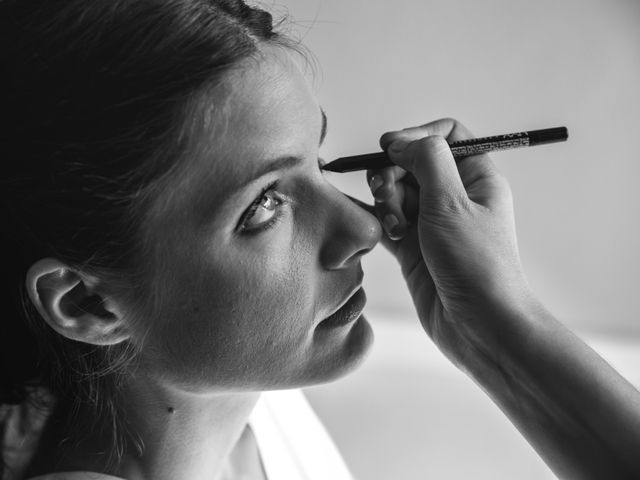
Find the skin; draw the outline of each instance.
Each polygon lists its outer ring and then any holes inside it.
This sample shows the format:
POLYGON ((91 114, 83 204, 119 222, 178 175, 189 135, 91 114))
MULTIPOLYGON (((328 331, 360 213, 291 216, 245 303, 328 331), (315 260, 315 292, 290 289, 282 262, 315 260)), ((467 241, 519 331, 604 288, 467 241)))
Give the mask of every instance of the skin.
POLYGON ((146 338, 142 360, 163 372, 163 380, 195 393, 222 393, 294 387, 332 380, 352 369, 361 360, 371 341, 371 330, 364 318, 342 330, 315 328, 359 288, 362 280, 361 257, 374 247, 382 235, 378 221, 327 182, 318 166, 318 151, 322 127, 321 110, 306 81, 286 51, 265 48, 265 59, 233 74, 228 83, 233 85, 224 116, 211 131, 199 134, 197 153, 190 158, 180 177, 172 187, 172 201, 152 210, 147 230, 152 233, 156 269, 151 274, 161 305, 157 323, 146 338), (252 220, 259 228, 238 232, 239 221, 264 188, 276 180, 270 208, 258 207, 252 220), (296 164, 255 179, 253 172, 282 157, 297 157, 296 164), (258 226, 276 218, 275 224, 268 229, 258 226))
MULTIPOLYGON (((362 281, 361 258, 380 240, 381 228, 375 217, 351 201, 325 179, 317 164, 323 117, 316 99, 292 58, 282 49, 264 46, 261 58, 249 60, 230 75, 225 86, 208 100, 215 104, 217 94, 227 95, 222 115, 194 132, 191 153, 163 191, 170 192, 151 207, 144 227, 149 248, 149 279, 156 297, 154 312, 148 312, 144 326, 127 321, 128 306, 97 280, 67 269, 54 259, 44 259, 29 270, 28 289, 43 316, 61 334, 92 343, 110 344, 125 339, 142 345, 137 369, 131 372, 123 389, 126 418, 146 446, 142 458, 129 454, 113 474, 130 479, 206 479, 235 478, 238 473, 259 477, 255 444, 244 428, 261 391, 299 387, 329 381, 348 373, 362 361, 372 341, 372 330, 363 315, 343 326, 329 327, 321 323, 359 289, 362 281), (75 316, 63 303, 80 302, 71 296, 78 285, 102 296, 108 314, 90 313, 75 316), (282 157, 294 157, 296 161, 257 178, 254 173, 282 157), (276 180, 277 184, 249 219, 246 212, 262 195, 262 190, 276 180), (272 218, 278 219, 269 229, 264 226, 272 218)), ((76 451, 61 469, 101 470, 87 459, 94 457, 91 451, 76 451)), ((86 440, 92 451, 99 451, 100 439, 86 440)))

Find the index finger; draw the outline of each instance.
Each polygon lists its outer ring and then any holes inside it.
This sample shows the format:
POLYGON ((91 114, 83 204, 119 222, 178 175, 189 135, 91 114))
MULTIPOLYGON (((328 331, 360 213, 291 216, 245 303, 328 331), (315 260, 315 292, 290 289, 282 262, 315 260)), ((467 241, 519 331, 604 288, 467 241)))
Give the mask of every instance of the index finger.
POLYGON ((449 142, 467 139, 474 138, 473 134, 463 125, 455 119, 449 118, 443 118, 423 125, 385 133, 380 137, 380 145, 385 152, 391 144, 397 140, 402 140, 407 142, 411 142, 429 136, 435 135, 445 137, 449 142))
MULTIPOLYGON (((443 118, 423 125, 383 134, 380 140, 380 144, 385 151, 394 142, 398 140, 409 143, 430 136, 438 135, 446 138, 449 143, 461 140, 476 138, 465 126, 456 120, 451 118, 443 118)), ((463 183, 466 188, 480 178, 485 178, 489 176, 494 176, 498 173, 495 166, 487 154, 482 154, 466 157, 461 159, 457 159, 456 163, 463 183)))

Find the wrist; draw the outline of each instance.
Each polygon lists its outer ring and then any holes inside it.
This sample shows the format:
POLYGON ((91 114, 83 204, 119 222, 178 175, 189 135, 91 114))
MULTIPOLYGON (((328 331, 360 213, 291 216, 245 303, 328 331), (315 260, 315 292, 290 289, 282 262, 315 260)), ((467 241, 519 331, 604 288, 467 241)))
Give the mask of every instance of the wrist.
POLYGON ((544 306, 533 294, 525 282, 517 288, 510 288, 508 292, 504 290, 493 290, 491 294, 478 300, 471 314, 467 314, 460 322, 463 326, 460 330, 460 349, 457 366, 477 381, 481 381, 486 375, 516 376, 523 355, 528 355, 539 336, 539 332, 555 321, 553 317, 544 306))

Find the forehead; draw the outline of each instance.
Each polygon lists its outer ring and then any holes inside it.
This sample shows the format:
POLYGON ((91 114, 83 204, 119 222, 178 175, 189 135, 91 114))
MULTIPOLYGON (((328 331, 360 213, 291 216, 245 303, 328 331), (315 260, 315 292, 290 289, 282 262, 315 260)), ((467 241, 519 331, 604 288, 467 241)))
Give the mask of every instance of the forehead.
POLYGON ((276 50, 270 49, 261 60, 251 62, 251 66, 238 72, 237 76, 231 78, 231 94, 228 98, 225 118, 220 119, 226 125, 224 136, 218 143, 220 150, 237 149, 259 152, 268 157, 273 157, 305 142, 310 134, 317 137, 317 131, 310 131, 320 120, 319 105, 308 84, 291 55, 281 49, 276 50))
POLYGON ((229 77, 225 86, 224 108, 220 111, 214 106, 213 128, 204 130, 196 139, 207 151, 204 155, 195 155, 201 175, 225 175, 224 189, 239 187, 260 165, 268 160, 282 156, 304 156, 317 147, 321 121, 320 107, 306 79, 289 53, 281 48, 269 47, 260 58, 248 60, 246 67, 233 72, 229 77))
MULTIPOLYGON (((179 174, 173 180, 170 201, 174 204, 187 202, 191 212, 197 213, 198 204, 203 204, 209 215, 212 206, 232 202, 238 191, 264 163, 271 159, 287 156, 305 157, 317 154, 318 143, 322 120, 321 112, 318 102, 294 57, 281 47, 265 47, 259 57, 249 59, 229 74, 223 83, 201 99, 203 115, 189 127, 190 145, 179 174)), ((160 210, 170 207, 166 204, 160 210)))

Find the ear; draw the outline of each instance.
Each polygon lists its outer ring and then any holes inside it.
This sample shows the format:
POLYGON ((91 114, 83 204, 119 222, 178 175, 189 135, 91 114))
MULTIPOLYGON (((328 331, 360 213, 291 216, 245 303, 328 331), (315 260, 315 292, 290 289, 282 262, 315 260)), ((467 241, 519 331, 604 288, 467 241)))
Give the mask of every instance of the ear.
POLYGON ((119 304, 113 293, 109 294, 105 284, 98 279, 70 268, 64 263, 52 258, 44 258, 33 264, 26 274, 26 286, 29 297, 45 321, 58 333, 70 339, 96 345, 112 345, 123 341, 131 337, 125 321, 123 305, 119 304))

